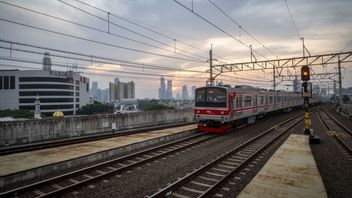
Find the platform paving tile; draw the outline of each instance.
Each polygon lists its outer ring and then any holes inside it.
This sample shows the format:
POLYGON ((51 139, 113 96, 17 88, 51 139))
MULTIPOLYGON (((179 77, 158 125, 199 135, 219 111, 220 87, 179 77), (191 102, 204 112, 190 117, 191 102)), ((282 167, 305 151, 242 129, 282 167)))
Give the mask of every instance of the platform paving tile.
POLYGON ((63 146, 58 147, 13 154, 8 155, 0 156, 0 177, 10 174, 38 167, 56 163, 67 160, 69 160, 88 155, 107 150, 111 149, 125 146, 131 144, 148 140, 178 133, 182 131, 191 130, 196 128, 196 125, 188 125, 169 129, 165 129, 157 130, 146 133, 140 133, 126 136, 122 136, 106 139, 89 142, 63 146))
POLYGON ((265 198, 277 198, 281 197, 292 198, 307 198, 305 197, 316 198, 327 197, 326 191, 313 157, 309 147, 308 136, 292 134, 287 140, 275 153, 266 164, 253 179, 238 196, 240 198, 252 198, 256 197, 265 198))

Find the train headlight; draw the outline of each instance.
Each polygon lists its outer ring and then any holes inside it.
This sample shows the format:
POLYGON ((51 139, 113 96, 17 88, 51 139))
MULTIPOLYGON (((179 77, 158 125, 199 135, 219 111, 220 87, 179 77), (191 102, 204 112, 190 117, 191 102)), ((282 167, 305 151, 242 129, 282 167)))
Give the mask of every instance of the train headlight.
POLYGON ((219 113, 222 115, 224 115, 224 112, 222 111, 219 113))
POLYGON ((200 110, 197 110, 196 113, 199 114, 200 112, 200 110))

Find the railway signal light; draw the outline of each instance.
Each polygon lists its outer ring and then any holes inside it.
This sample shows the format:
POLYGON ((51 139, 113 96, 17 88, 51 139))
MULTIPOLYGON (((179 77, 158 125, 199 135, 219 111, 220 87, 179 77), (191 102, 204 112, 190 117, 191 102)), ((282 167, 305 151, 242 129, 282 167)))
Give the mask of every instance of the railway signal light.
POLYGON ((309 81, 310 79, 310 71, 309 66, 305 65, 306 66, 302 66, 301 71, 301 77, 302 81, 309 81))

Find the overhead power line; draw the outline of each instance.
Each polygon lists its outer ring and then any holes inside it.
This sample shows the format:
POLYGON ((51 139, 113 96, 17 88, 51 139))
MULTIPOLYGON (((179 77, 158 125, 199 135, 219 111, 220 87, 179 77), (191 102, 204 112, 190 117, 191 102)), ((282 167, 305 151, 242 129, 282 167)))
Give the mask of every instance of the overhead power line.
POLYGON ((0 18, 0 20, 6 22, 35 29, 48 32, 55 34, 64 36, 76 39, 98 44, 116 48, 132 51, 141 53, 153 55, 167 58, 176 59, 180 60, 196 62, 203 63, 205 62, 192 59, 189 59, 183 58, 167 55, 162 54, 158 53, 150 52, 132 48, 122 46, 113 44, 107 43, 100 41, 95 40, 77 36, 72 35, 47 29, 44 28, 31 25, 29 25, 15 21, 9 20, 4 18, 0 18))
MULTIPOLYGON (((189 8, 183 4, 176 0, 174 0, 175 2, 187 10, 203 20, 204 21, 206 22, 217 29, 233 39, 248 49, 250 49, 251 50, 251 47, 248 45, 247 45, 224 30, 218 26, 202 16, 193 10, 189 8)), ((254 52, 259 55, 266 59, 267 61, 267 58, 257 51, 256 50, 252 50, 254 52)))
POLYGON ((341 51, 342 52, 346 49, 347 49, 350 44, 352 44, 352 40, 350 40, 347 44, 341 51))
MULTIPOLYGON (((6 2, 0 1, 0 3, 2 3, 11 6, 34 13, 47 17, 48 17, 68 23, 82 27, 92 30, 107 34, 112 36, 124 39, 130 41, 159 49, 165 51, 169 52, 174 53, 174 50, 167 49, 151 44, 136 40, 137 39, 132 39, 125 36, 120 35, 113 33, 110 31, 108 31, 92 27, 92 26, 85 25, 80 23, 65 19, 55 16, 38 11, 21 6, 6 2)), ((181 53, 177 53, 177 54, 190 58, 194 58, 200 60, 202 60, 198 58, 200 57, 204 59, 208 59, 205 57, 197 56, 197 58, 181 53)))
MULTIPOLYGON (((120 73, 124 74, 128 74, 138 76, 160 76, 171 77, 195 79, 198 78, 203 79, 203 77, 186 76, 182 76, 166 74, 149 73, 145 72, 139 72, 133 71, 133 72, 121 70, 106 69, 102 68, 90 67, 78 66, 74 66, 80 69, 86 69, 95 71, 112 72, 120 73)), ((42 61, 40 60, 31 60, 23 58, 13 57, 4 56, 0 56, 0 59, 8 61, 21 62, 23 63, 36 64, 42 65, 42 61)), ((56 63, 52 63, 52 66, 67 68, 68 66, 65 64, 56 63)))
POLYGON ((101 17, 92 13, 77 7, 61 0, 57 0, 60 2, 68 6, 78 10, 89 15, 106 22, 107 22, 109 26, 110 24, 120 28, 137 35, 142 37, 153 41, 163 45, 172 48, 170 49, 175 49, 183 52, 189 54, 200 57, 206 60, 207 58, 191 53, 181 49, 174 46, 172 46, 166 43, 150 37, 135 31, 118 24, 115 23, 111 21, 101 17))
POLYGON ((242 30, 246 33, 253 39, 258 43, 265 49, 271 53, 273 55, 277 57, 278 57, 273 51, 268 48, 251 34, 241 25, 237 22, 230 16, 218 6, 211 0, 208 0, 209 2, 223 14, 235 24, 242 30))
MULTIPOLYGON (((110 73, 101 73, 87 72, 85 71, 81 73, 95 75, 105 76, 109 76, 116 77, 117 74, 119 76, 117 77, 126 78, 130 78, 134 76, 121 75, 120 73, 108 72, 110 73)), ((33 69, 38 70, 42 70, 42 68, 26 66, 23 66, 11 64, 6 64, 0 63, 0 66, 6 67, 17 68, 33 69)), ((189 82, 202 83, 205 81, 198 80, 200 81, 195 80, 191 80, 185 79, 187 80, 182 80, 176 79, 179 77, 168 77, 170 78, 174 81, 180 81, 185 82, 183 81, 189 82)), ((160 78, 146 77, 138 77, 138 79, 149 80, 160 80, 160 78)))
POLYGON ((44 50, 47 51, 52 51, 71 55, 75 55, 83 57, 86 57, 86 59, 75 57, 65 56, 52 54, 50 55, 68 59, 77 60, 82 60, 91 62, 104 63, 107 61, 112 61, 108 63, 111 64, 116 63, 123 66, 138 67, 141 69, 151 69, 173 71, 195 72, 200 73, 205 73, 205 71, 201 71, 184 69, 179 69, 163 66, 151 64, 135 62, 123 60, 112 58, 94 55, 81 53, 72 51, 62 50, 51 48, 35 45, 28 44, 0 39, 0 42, 8 43, 12 46, 10 47, 6 47, 2 46, 0 47, 6 49, 11 50, 15 50, 30 53, 38 54, 42 54, 45 52, 36 52, 28 50, 21 49, 17 49, 12 45, 17 45, 27 47, 44 50), (105 61, 100 61, 103 60, 105 61))
POLYGON ((299 32, 295 22, 291 13, 290 9, 286 0, 284 0, 285 4, 287 8, 291 19, 294 27, 296 31, 298 39, 302 38, 301 37, 300 33, 299 32))
MULTIPOLYGON (((189 44, 185 42, 175 38, 159 31, 155 31, 156 27, 150 28, 145 26, 148 24, 142 25, 141 26, 141 22, 123 17, 120 16, 111 12, 105 10, 92 5, 82 1, 78 0, 73 0, 89 7, 97 10, 104 13, 117 18, 119 19, 127 22, 154 33, 169 39, 172 41, 174 41, 176 40, 177 42, 192 48, 192 49, 196 49, 205 53, 207 53, 209 52, 193 45, 189 44)), ((225 58, 215 54, 212 55, 223 60, 230 61, 225 58)), ((188 35, 187 38, 194 40, 193 38, 189 38, 188 35)), ((184 37, 186 37, 187 36, 181 35, 184 37)), ((149 25, 147 25, 151 27, 153 26, 149 25)), ((167 30, 162 30, 165 31, 167 30)))

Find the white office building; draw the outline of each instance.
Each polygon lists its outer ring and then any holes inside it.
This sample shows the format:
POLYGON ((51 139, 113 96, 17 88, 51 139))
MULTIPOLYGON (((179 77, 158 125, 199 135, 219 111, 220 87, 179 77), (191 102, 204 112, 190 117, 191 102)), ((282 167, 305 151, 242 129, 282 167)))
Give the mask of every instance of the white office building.
POLYGON ((51 70, 51 63, 49 55, 47 53, 43 60, 43 70, 0 70, 0 109, 22 109, 35 110, 35 101, 37 96, 39 97, 41 114, 42 113, 50 117, 56 111, 60 111, 64 113, 64 115, 76 115, 76 111, 81 107, 89 103, 89 78, 83 77, 79 73, 71 71, 63 72, 65 71, 55 71, 51 70))

